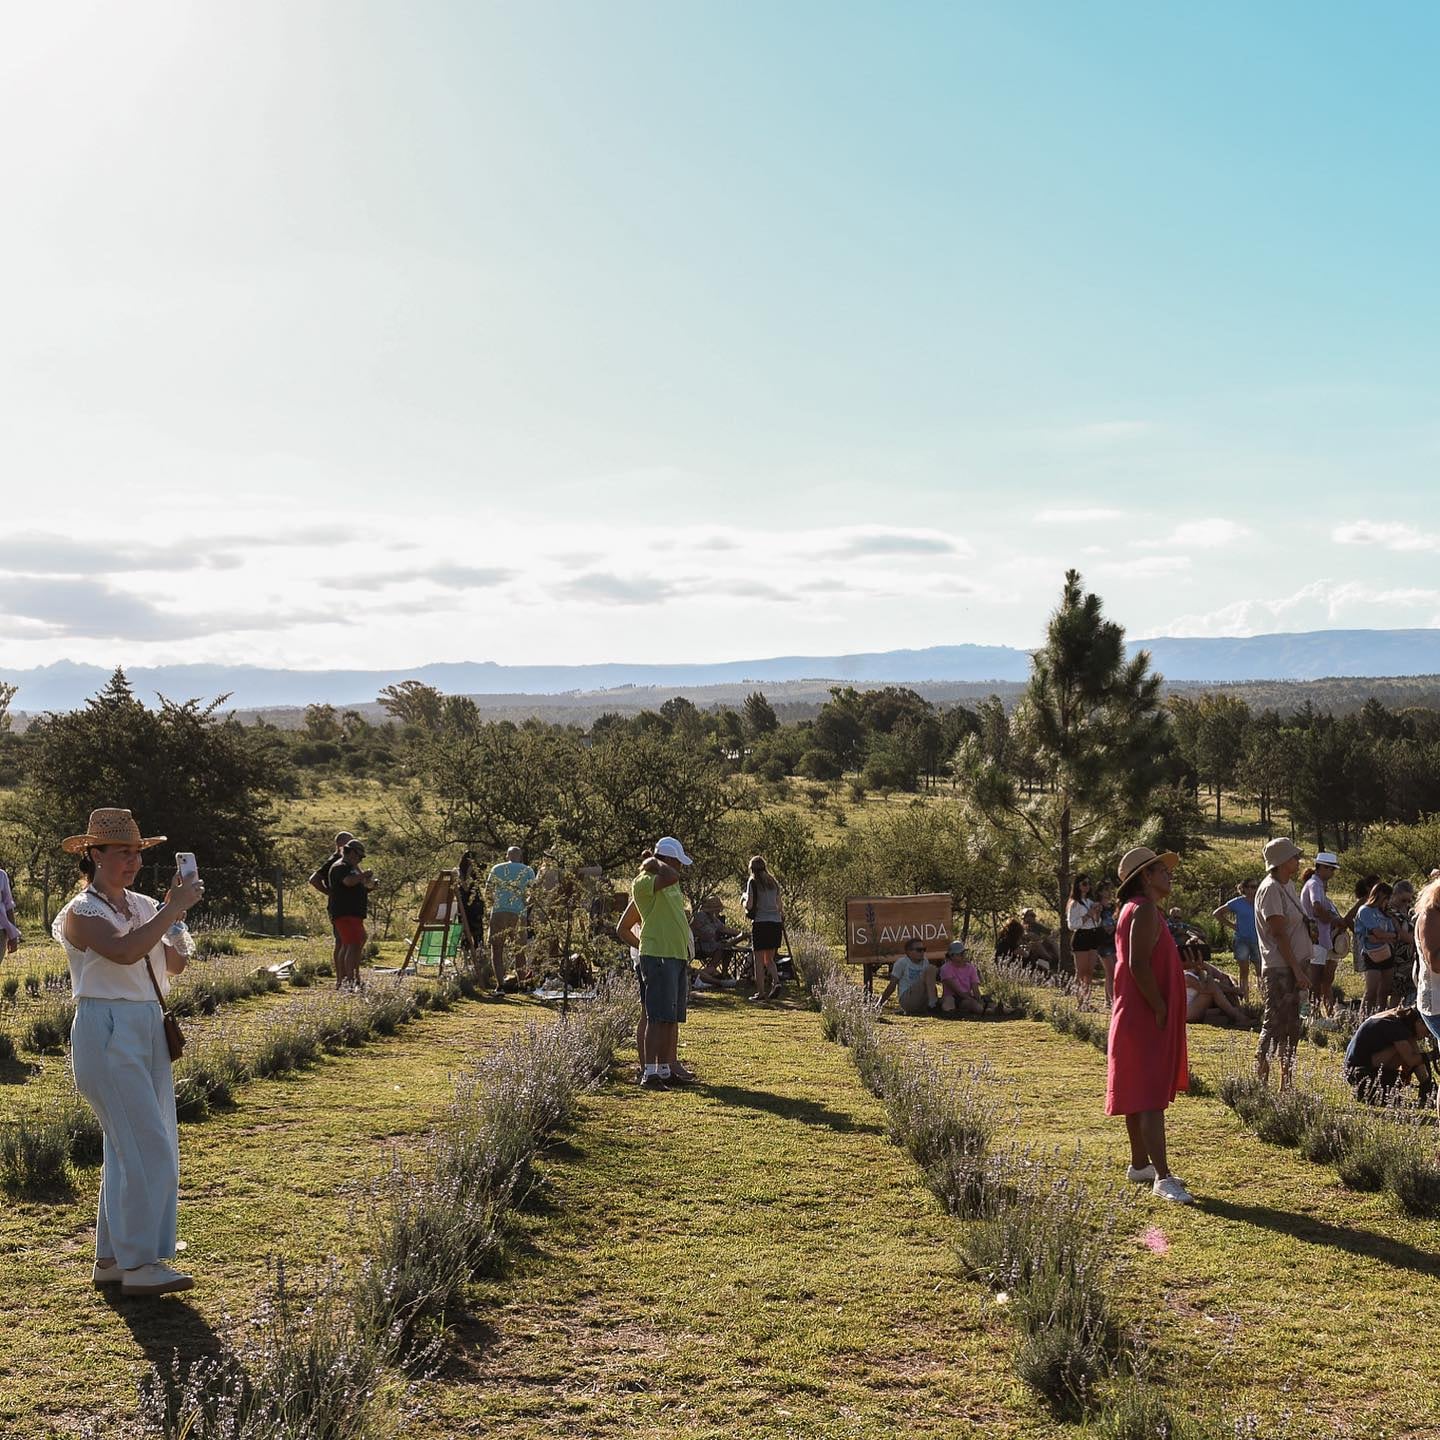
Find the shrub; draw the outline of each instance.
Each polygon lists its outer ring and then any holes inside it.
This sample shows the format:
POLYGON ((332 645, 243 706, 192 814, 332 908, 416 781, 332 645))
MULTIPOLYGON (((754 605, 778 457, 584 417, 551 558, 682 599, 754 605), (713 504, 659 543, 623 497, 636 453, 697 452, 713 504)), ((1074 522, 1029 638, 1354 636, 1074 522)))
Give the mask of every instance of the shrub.
POLYGON ((0 1031, 0 1070, 11 1070, 18 1064, 18 1054, 14 1039, 8 1032, 0 1031))
POLYGON ((184 1362, 176 1350, 168 1369, 155 1368, 140 1386, 140 1417, 145 1433, 172 1440, 374 1440, 393 1433, 398 1387, 388 1383, 387 1372, 396 1359, 392 1337, 366 1332, 357 1325, 339 1271, 330 1270, 318 1278, 310 1295, 293 1297, 282 1264, 277 1264, 274 1280, 263 1302, 258 1325, 242 1330, 240 1341, 224 1341, 218 1354, 184 1362))
POLYGON ((1189 1417, 1175 1414, 1156 1389, 1139 1377, 1129 1376, 1116 1381, 1109 1388, 1093 1431, 1098 1440, 1186 1440, 1196 1435, 1195 1424, 1189 1417))
POLYGON ((26 1049, 39 1053, 63 1049, 68 1040, 75 1013, 75 1003, 68 999, 49 998, 45 1001, 42 1009, 32 1017, 24 1032, 23 1043, 26 1049))
POLYGON ((1342 1183, 1348 1188, 1361 1192, 1377 1191, 1384 1188, 1390 1157, 1382 1138, 1372 1130, 1363 1134, 1337 1162, 1337 1172, 1342 1183))
POLYGON ((1433 1217, 1440 1214, 1440 1168, 1415 1147, 1397 1147, 1387 1158, 1384 1175, 1386 1185, 1406 1214, 1418 1217, 1433 1217))
POLYGON ((16 1195, 36 1195, 63 1189, 69 1184, 68 1160, 70 1148, 69 1130, 63 1115, 51 1113, 19 1117, 0 1130, 0 1183, 6 1191, 16 1195))
POLYGON ((1022 1342, 1016 1357, 1016 1366, 1021 1379, 1041 1396, 1058 1417, 1079 1419, 1089 1407, 1089 1398, 1097 1382, 1106 1372, 1105 1356, 1090 1337, 1071 1326, 1055 1324, 1028 1334, 1022 1342))
POLYGON ((1298 1146, 1306 1130, 1316 1123, 1323 1113, 1325 1101, 1319 1096, 1292 1086, 1273 1096, 1268 1105, 1259 1107, 1253 1126, 1257 1135, 1268 1143, 1286 1147, 1298 1146))
POLYGON ((39 976, 32 971, 24 977, 24 984, 27 994, 32 998, 38 997, 41 990, 41 981, 39 976))
POLYGON ((5 1000, 14 1003, 17 997, 20 984, 19 976, 9 975, 0 984, 0 992, 5 1000))
POLYGON ((1359 1118, 1343 1108, 1335 1105, 1325 1105, 1307 1127, 1300 1140, 1299 1149, 1304 1158, 1315 1163, 1339 1164, 1355 1146, 1363 1131, 1359 1118))
POLYGON ((241 952, 238 927, 230 926, 209 927, 197 937, 195 943, 195 953, 198 958, 205 959, 220 956, 238 956, 241 952))

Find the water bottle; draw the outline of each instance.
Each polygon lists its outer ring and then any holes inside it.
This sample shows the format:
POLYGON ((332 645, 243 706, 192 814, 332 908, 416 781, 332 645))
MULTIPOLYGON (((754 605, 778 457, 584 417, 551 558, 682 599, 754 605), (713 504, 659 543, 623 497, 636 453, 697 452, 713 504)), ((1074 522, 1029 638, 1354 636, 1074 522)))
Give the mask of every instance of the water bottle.
POLYGON ((195 950, 194 940, 185 923, 182 919, 173 923, 167 931, 164 938, 166 943, 178 954, 188 960, 193 957, 195 950))

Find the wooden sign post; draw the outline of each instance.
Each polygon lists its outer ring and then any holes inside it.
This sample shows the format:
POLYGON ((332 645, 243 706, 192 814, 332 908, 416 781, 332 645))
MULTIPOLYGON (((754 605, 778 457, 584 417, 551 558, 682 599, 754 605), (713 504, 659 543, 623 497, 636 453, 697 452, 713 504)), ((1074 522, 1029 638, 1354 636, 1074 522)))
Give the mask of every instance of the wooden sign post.
POLYGON ((400 972, 418 970, 421 950, 433 950, 433 946, 423 946, 425 935, 439 935, 439 959, 431 954, 424 955, 425 963, 438 963, 439 973, 443 976, 447 960, 454 968, 456 957, 461 949, 468 949, 473 959, 478 941, 471 931, 467 915, 459 893, 456 870, 444 870, 429 886, 421 906, 417 925, 400 972))
POLYGON ((949 894, 927 894, 918 896, 847 898, 845 908, 846 934, 846 959, 848 963, 876 965, 902 955, 909 940, 918 939, 924 941, 926 959, 942 960, 953 935, 953 900, 949 894))

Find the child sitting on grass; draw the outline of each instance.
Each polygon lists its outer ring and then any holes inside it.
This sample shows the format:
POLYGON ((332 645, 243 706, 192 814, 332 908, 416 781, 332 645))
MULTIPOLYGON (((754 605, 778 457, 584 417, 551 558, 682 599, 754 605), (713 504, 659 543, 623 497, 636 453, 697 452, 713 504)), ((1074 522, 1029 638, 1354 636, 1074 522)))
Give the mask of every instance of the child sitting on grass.
POLYGON ((941 1012, 948 1015, 960 1014, 983 1015, 990 1010, 992 1003, 981 994, 978 970, 967 954, 965 941, 953 940, 948 947, 944 963, 939 972, 941 1012))

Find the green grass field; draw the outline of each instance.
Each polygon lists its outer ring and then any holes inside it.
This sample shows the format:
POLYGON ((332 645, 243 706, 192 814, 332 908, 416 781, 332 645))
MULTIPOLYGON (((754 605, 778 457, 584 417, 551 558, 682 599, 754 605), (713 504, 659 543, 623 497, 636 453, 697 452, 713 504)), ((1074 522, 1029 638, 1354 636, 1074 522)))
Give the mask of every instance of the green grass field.
MULTIPOLYGON (((817 1015, 795 1002, 760 1008, 724 994, 696 1000, 682 1052, 703 1078, 697 1089, 650 1095, 632 1085, 628 1063, 584 1105, 580 1121, 545 1157, 541 1190, 515 1223, 502 1272, 478 1282, 441 1374, 422 1385, 407 1431, 422 1436, 1048 1436, 1068 1433, 1016 1379, 1006 1314, 962 1270, 953 1245, 959 1231, 886 1136, 881 1107, 861 1086, 843 1049, 822 1041, 817 1015)), ((464 1002, 355 1053, 326 1058, 296 1077, 246 1086, 234 1110, 182 1128, 182 1235, 200 1286, 188 1298, 109 1302, 87 1286, 95 1171, 82 1170, 68 1196, 3 1203, 0 1238, 9 1303, 0 1341, 0 1433, 23 1440, 74 1434, 96 1412, 119 1435, 148 1360, 209 1350, 218 1334, 249 1320, 274 1257, 298 1271, 361 1252, 368 1182, 444 1110, 457 1072, 509 1026, 550 1014, 532 1001, 464 1002)), ((1350 1194, 1324 1169, 1256 1140, 1217 1100, 1181 1098, 1170 1114, 1174 1164, 1202 1200, 1194 1212, 1141 1200, 1136 1225, 1157 1227, 1163 1246, 1125 1241, 1125 1303, 1156 1346, 1158 1380, 1185 1402, 1261 1417, 1266 1436, 1297 1411, 1293 1435, 1430 1436, 1437 1433, 1436 1372, 1423 1338, 1440 1314, 1440 1224, 1403 1219, 1383 1197, 1350 1194)), ((1125 1159, 1121 1127, 1103 1117, 1104 1062, 1096 1050, 1032 1021, 958 1022, 895 1017, 891 1032, 993 1067, 1019 1141, 1072 1156, 1094 1186, 1114 1184, 1125 1159)), ((1244 1036, 1193 1031, 1194 1067, 1212 1074, 1244 1036)), ((236 1007, 235 1023, 276 1003, 267 996, 236 1007)), ((2 1108, 26 1086, 4 1086, 2 1108)))

